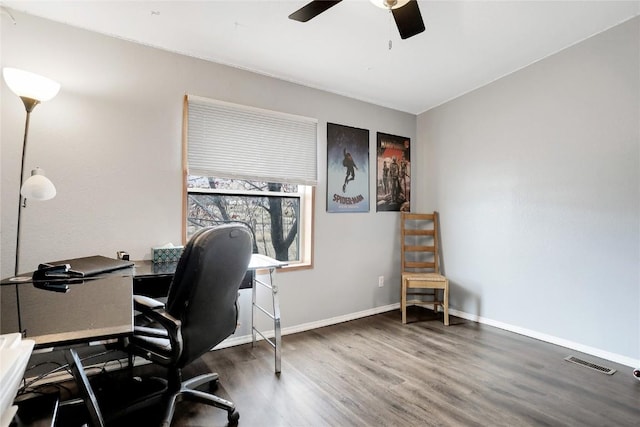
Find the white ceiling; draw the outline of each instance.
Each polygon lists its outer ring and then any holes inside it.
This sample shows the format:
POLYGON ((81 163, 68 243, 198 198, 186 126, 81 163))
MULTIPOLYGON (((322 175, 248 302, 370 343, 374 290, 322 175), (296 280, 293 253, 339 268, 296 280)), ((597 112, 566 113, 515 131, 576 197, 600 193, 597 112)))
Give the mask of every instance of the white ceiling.
POLYGON ((640 14, 640 1, 418 1, 427 31, 406 40, 401 40, 390 13, 373 5, 367 0, 346 0, 306 23, 289 20, 288 15, 305 4, 307 0, 117 1, 21 1, 1 1, 5 7, 102 33, 160 48, 249 70, 403 111, 417 114, 486 84, 582 40, 640 14))

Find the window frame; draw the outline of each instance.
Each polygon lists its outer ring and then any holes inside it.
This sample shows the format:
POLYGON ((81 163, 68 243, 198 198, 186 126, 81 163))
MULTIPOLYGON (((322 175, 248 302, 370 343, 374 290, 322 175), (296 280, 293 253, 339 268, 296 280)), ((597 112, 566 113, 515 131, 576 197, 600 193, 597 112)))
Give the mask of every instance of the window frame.
MULTIPOLYGON (((300 201, 299 233, 300 237, 299 246, 299 260, 282 267, 280 271, 291 271, 313 269, 314 251, 315 213, 315 185, 298 184, 300 191, 296 193, 276 192, 268 194, 285 197, 299 197, 300 201)), ((183 170, 182 177, 183 194, 182 199, 182 238, 183 244, 187 243, 188 200, 190 193, 204 193, 240 196, 246 195, 250 197, 265 196, 264 192, 252 190, 242 191, 237 190, 190 188, 188 186, 189 171, 188 158, 188 113, 189 109, 188 96, 185 94, 183 104, 182 154, 182 166, 183 170)))

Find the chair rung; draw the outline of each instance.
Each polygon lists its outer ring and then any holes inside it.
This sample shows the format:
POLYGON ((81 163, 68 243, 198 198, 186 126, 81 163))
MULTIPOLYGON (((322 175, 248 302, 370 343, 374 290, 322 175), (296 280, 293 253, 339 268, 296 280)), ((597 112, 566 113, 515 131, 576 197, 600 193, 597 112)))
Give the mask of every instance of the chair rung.
POLYGON ((405 229, 404 232, 405 235, 416 236, 432 236, 434 235, 434 231, 433 229, 429 230, 417 229, 405 229))
POLYGON ((436 300, 434 301, 413 300, 407 300, 405 305, 440 305, 444 305, 443 301, 436 300))
POLYGON ((405 245, 404 248, 405 252, 428 252, 435 253, 435 247, 433 246, 429 246, 409 245, 405 245))
POLYGON ((429 268, 434 269, 435 267, 435 262, 417 262, 405 261, 405 269, 410 268, 414 268, 418 269, 429 268))
POLYGON ((404 213, 404 218, 408 220, 433 220, 435 215, 432 213, 427 214, 425 213, 404 213))
POLYGON ((442 304, 444 303, 443 300, 439 299, 431 300, 427 300, 417 299, 415 298, 410 300, 408 299, 407 299, 406 303, 417 303, 434 304, 434 303, 438 304, 442 304))

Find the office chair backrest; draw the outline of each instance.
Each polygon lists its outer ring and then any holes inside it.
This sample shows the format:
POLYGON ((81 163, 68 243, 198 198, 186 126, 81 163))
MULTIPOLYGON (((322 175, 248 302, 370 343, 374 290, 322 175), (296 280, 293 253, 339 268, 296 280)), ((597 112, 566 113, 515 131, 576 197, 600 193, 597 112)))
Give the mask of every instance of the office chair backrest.
POLYGON ((229 224, 203 229, 194 234, 187 244, 179 261, 169 290, 166 307, 168 313, 182 322, 183 352, 176 365, 184 366, 208 351, 235 331, 237 322, 237 310, 236 301, 240 284, 246 272, 252 254, 252 241, 251 232, 246 226, 238 224, 229 224))
POLYGON ((235 219, 231 220, 224 220, 212 219, 198 218, 194 219, 196 226, 203 227, 208 227, 215 226, 223 224, 242 224, 247 226, 251 232, 253 240, 253 253, 258 254, 259 252, 256 239, 255 234, 253 229, 248 222, 235 219))

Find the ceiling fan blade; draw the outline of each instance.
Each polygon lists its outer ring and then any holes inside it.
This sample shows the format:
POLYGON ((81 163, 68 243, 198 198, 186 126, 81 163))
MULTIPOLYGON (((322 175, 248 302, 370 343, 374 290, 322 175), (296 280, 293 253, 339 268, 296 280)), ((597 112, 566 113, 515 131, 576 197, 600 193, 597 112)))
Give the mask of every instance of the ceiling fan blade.
POLYGON ((401 37, 402 39, 406 39, 422 32, 426 29, 416 0, 411 0, 405 5, 396 9, 392 9, 392 13, 401 37))
POLYGON ((294 20, 301 22, 306 22, 320 14, 339 3, 342 0, 315 0, 307 4, 298 10, 292 13, 288 18, 294 20))

